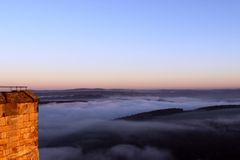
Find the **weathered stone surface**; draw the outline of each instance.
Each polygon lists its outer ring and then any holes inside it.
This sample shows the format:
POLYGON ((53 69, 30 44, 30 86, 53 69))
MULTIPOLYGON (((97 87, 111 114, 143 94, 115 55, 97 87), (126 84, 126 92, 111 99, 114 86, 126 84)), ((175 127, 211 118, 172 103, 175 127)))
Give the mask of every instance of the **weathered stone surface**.
POLYGON ((32 91, 27 90, 25 91, 18 91, 8 92, 4 92, 0 93, 0 104, 11 103, 22 103, 33 102, 37 102, 39 101, 38 97, 31 92, 32 91))
POLYGON ((0 160, 39 160, 38 145, 38 97, 31 97, 31 93, 25 93, 25 91, 21 91, 19 92, 14 92, 4 93, 3 100, 1 98, 2 93, 0 96, 0 160))
POLYGON ((4 96, 1 92, 0 95, 0 105, 2 103, 6 103, 6 101, 4 96))
POLYGON ((32 98, 34 100, 32 101, 38 102, 39 100, 38 96, 35 95, 32 91, 28 90, 27 90, 23 92, 25 92, 25 94, 26 94, 32 98))
POLYGON ((33 102, 32 98, 29 96, 23 91, 13 91, 15 92, 10 92, 4 93, 6 98, 7 103, 20 103, 33 102))

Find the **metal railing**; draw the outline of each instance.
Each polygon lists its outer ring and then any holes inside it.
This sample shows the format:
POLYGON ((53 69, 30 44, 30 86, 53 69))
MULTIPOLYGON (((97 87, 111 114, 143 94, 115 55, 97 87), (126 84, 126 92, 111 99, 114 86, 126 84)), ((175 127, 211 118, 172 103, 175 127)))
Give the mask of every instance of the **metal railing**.
POLYGON ((0 90, 3 89, 9 89, 11 91, 19 91, 26 90, 29 88, 26 86, 0 86, 0 90))

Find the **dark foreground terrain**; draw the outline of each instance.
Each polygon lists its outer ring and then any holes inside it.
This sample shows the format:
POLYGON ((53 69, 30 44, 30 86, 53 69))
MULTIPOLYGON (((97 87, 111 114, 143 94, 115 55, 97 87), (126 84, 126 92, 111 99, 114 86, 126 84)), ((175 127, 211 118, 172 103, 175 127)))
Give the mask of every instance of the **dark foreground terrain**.
MULTIPOLYGON (((49 152, 64 153, 70 150, 72 152, 65 159, 101 160, 240 160, 240 105, 226 105, 224 106, 214 106, 206 107, 190 111, 184 111, 181 109, 170 109, 153 111, 125 117, 110 121, 105 121, 85 122, 85 127, 81 127, 79 131, 66 134, 64 136, 47 139, 49 137, 41 137, 40 145, 42 149, 42 155, 47 155, 49 152), (55 150, 57 147, 58 151, 55 150)), ((63 154, 59 159, 64 159, 63 154)))

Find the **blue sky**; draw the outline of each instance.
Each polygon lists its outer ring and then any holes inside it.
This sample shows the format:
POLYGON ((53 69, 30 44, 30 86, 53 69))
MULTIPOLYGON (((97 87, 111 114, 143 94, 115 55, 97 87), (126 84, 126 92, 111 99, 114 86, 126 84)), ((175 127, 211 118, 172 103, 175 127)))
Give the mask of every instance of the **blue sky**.
POLYGON ((0 53, 1 57, 0 70, 1 75, 0 84, 5 85, 27 85, 33 88, 41 89, 54 88, 54 89, 83 87, 124 88, 240 88, 240 82, 240 1, 234 0, 121 0, 58 0, 26 1, 11 0, 7 1, 0 1, 0 53))

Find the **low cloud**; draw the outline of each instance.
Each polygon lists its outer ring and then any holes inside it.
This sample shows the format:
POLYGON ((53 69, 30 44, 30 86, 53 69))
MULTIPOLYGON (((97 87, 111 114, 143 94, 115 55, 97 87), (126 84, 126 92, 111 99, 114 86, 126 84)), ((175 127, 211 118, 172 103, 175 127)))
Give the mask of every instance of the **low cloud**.
POLYGON ((74 160, 78 158, 81 154, 81 150, 79 149, 74 148, 70 147, 58 147, 54 148, 41 148, 40 151, 40 159, 45 160, 74 160))
POLYGON ((232 117, 232 119, 206 119, 199 121, 164 122, 138 122, 116 121, 84 121, 79 127, 78 131, 74 130, 70 133, 60 134, 54 131, 50 137, 47 133, 41 135, 40 139, 45 140, 45 144, 40 141, 41 147, 41 155, 46 157, 43 159, 51 159, 56 156, 63 154, 60 158, 64 159, 99 160, 133 160, 135 159, 142 160, 146 159, 151 160, 170 160, 175 158, 184 157, 188 159, 192 159, 196 156, 199 158, 203 158, 205 154, 212 158, 219 159, 218 155, 222 156, 239 154, 239 133, 240 117, 232 117), (222 154, 215 155, 216 151, 217 152, 222 154), (228 148, 236 148, 233 150, 228 148))
POLYGON ((117 160, 121 159, 126 160, 173 160, 173 159, 170 154, 166 151, 160 150, 156 148, 152 147, 149 147, 139 148, 135 146, 131 145, 121 144, 122 145, 117 145, 112 147, 107 150, 99 150, 94 152, 84 153, 82 151, 80 147, 76 148, 70 147, 47 148, 40 149, 40 158, 46 160, 50 160, 54 159, 61 160, 113 160, 117 160))
MULTIPOLYGON (((240 149, 237 149, 240 144, 239 133, 240 118, 238 112, 232 111, 213 111, 218 115, 225 115, 225 117, 217 116, 212 118, 210 112, 204 116, 194 113, 183 114, 183 117, 173 116, 168 120, 159 120, 144 122, 117 121, 111 120, 118 117, 140 112, 145 111, 164 108, 164 103, 171 103, 169 102, 160 102, 136 99, 124 101, 109 100, 97 102, 62 104, 51 104, 40 106, 40 121, 39 125, 40 141, 40 153, 41 159, 46 160, 54 159, 63 160, 73 160, 77 159, 86 160, 132 160, 136 159, 141 160, 170 160, 179 158, 204 159, 206 155, 212 158, 219 159, 225 155, 232 155, 240 153, 240 149), (213 155, 217 152, 221 156, 213 155), (230 150, 227 148, 235 148, 235 150, 230 150), (193 117, 199 117, 196 119, 193 117)), ((173 107, 179 106, 184 103, 172 103, 173 107)))

